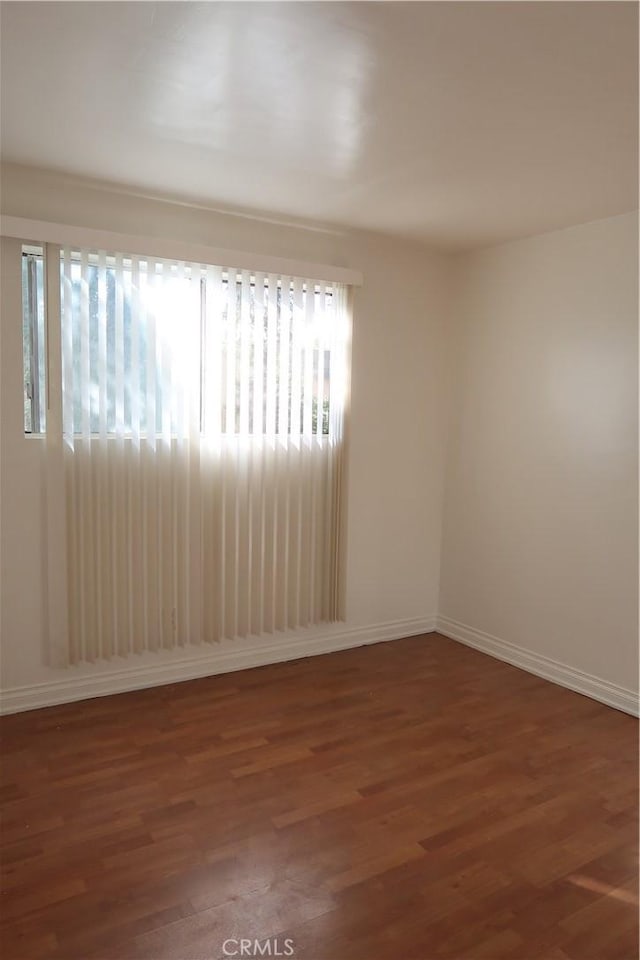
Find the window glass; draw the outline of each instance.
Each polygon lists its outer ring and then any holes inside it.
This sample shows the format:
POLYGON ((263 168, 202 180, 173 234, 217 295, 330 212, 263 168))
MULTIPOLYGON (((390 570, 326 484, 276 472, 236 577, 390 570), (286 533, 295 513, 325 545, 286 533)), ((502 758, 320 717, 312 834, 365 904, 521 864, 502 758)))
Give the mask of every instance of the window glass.
POLYGON ((45 337, 44 270, 44 260, 42 247, 23 246, 22 257, 23 351, 23 380, 24 426, 25 433, 44 433, 46 426, 45 337))

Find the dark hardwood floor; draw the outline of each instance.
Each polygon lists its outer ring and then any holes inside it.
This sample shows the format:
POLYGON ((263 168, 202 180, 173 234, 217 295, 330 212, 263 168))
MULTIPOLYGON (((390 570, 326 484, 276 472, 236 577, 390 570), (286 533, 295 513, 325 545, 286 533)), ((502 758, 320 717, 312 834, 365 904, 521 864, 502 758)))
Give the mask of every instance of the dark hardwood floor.
POLYGON ((3 960, 122 960, 130 958, 208 960, 241 955, 236 939, 259 940, 261 947, 302 960, 430 960, 434 958, 515 958, 525 960, 636 960, 638 953, 637 888, 637 722, 632 718, 433 634, 315 658, 16 715, 3 719, 1 946, 3 960))

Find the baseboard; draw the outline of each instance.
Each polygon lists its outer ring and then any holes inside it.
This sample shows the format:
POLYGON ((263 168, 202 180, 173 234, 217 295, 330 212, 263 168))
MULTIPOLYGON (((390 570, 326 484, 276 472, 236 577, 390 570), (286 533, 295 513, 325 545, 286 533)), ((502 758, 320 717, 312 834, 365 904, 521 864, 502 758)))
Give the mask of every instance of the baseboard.
POLYGON ((213 646, 196 656, 167 660, 159 652, 155 661, 139 663, 132 659, 122 668, 111 670, 102 669, 94 674, 80 673, 73 667, 68 669, 64 678, 0 691, 0 713, 8 714, 214 675, 378 643, 435 631, 436 616, 393 621, 364 627, 347 628, 342 625, 320 629, 315 628, 293 634, 284 634, 238 641, 232 649, 213 646))
POLYGON ((437 631, 445 636, 460 642, 536 675, 634 716, 639 716, 639 701, 638 694, 631 690, 606 681, 557 661, 493 636, 444 616, 437 616, 437 631))
POLYGON ((446 636, 520 668, 634 716, 639 716, 638 695, 629 690, 488 634, 444 616, 396 620, 364 627, 346 628, 341 626, 239 641, 233 649, 211 646, 206 653, 179 659, 165 660, 160 653, 152 662, 119 661, 127 666, 94 674, 78 673, 78 668, 70 667, 64 678, 0 691, 0 714, 7 714, 173 683, 353 648, 437 631, 446 636))

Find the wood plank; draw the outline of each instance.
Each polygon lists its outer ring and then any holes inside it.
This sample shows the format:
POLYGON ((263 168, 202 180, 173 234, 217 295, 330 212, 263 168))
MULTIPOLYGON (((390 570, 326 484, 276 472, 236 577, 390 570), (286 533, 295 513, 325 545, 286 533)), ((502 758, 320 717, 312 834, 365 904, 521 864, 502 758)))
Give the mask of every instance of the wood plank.
POLYGON ((638 759, 637 722, 632 718, 434 634, 314 658, 2 718, 3 787, 0 799, 2 874, 0 937, 5 960, 153 960, 222 957, 226 937, 294 939, 294 960, 360 960, 500 958, 522 960, 635 960, 638 954, 638 759))

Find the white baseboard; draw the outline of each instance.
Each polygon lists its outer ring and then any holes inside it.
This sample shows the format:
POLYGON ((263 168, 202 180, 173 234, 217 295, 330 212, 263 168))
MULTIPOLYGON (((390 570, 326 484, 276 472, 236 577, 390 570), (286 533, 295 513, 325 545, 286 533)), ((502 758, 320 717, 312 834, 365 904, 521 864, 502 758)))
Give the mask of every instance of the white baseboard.
POLYGON ((444 616, 393 621, 364 627, 347 628, 340 626, 238 641, 232 648, 213 645, 197 655, 167 660, 159 653, 156 661, 118 661, 128 665, 91 674, 70 667, 63 678, 0 691, 0 714, 7 714, 157 686, 358 647, 436 631, 482 652, 634 716, 639 716, 639 696, 634 692, 488 634, 444 616))
POLYGON ((365 627, 346 628, 341 625, 319 629, 315 628, 297 633, 239 640, 232 648, 213 645, 200 655, 168 660, 159 653, 156 660, 137 663, 131 658, 126 667, 107 671, 103 668, 94 674, 78 673, 78 668, 69 667, 64 678, 0 691, 0 713, 7 714, 167 684, 337 651, 432 632, 436 625, 436 616, 399 620, 365 627))
POLYGON ((634 716, 639 716, 639 695, 631 690, 606 681, 557 661, 493 636, 444 616, 438 616, 436 629, 439 633, 550 681, 604 703, 619 710, 634 716))

